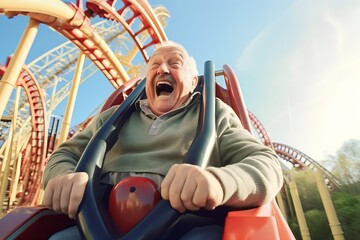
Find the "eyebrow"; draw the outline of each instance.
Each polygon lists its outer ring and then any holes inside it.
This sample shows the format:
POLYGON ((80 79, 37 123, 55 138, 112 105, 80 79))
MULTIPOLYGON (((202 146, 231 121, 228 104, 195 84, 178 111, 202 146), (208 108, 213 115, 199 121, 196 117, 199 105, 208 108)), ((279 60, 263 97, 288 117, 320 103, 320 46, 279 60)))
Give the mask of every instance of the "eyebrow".
POLYGON ((172 55, 178 55, 182 58, 184 59, 185 57, 183 53, 184 52, 182 52, 178 50, 173 51, 171 50, 161 50, 157 52, 156 52, 152 55, 150 59, 154 58, 155 57, 163 52, 167 52, 172 51, 172 55))
POLYGON ((182 52, 178 51, 176 51, 176 53, 175 51, 173 55, 178 55, 182 58, 184 58, 184 54, 182 52))

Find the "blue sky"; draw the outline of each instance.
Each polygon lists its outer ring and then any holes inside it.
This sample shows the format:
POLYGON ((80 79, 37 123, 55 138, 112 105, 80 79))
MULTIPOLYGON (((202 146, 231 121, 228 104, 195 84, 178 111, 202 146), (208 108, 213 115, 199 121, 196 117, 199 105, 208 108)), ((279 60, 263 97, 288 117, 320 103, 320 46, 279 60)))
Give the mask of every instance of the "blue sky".
MULTIPOLYGON (((226 0, 222 1, 208 0, 185 1, 149 0, 151 5, 162 5, 167 8, 171 16, 165 31, 169 39, 183 44, 196 59, 200 74, 203 70, 203 63, 207 60, 213 60, 218 70, 225 63, 230 65, 237 73, 248 108, 260 119, 273 141, 283 143, 298 149, 316 160, 323 160, 327 154, 334 154, 344 141, 351 138, 360 139, 360 26, 360 1, 356 0, 256 0, 252 1, 238 0, 226 0)), ((0 63, 4 63, 7 55, 13 52, 26 21, 17 17, 11 20, 0 15, 0 63)), ((93 97, 94 91, 99 92, 96 80, 89 80, 87 89, 80 89, 73 123, 79 122, 91 112, 112 89, 109 84, 102 87, 104 93, 99 97, 93 97)), ((49 35, 43 25, 40 30, 29 56, 27 63, 66 40, 54 33, 49 35)))

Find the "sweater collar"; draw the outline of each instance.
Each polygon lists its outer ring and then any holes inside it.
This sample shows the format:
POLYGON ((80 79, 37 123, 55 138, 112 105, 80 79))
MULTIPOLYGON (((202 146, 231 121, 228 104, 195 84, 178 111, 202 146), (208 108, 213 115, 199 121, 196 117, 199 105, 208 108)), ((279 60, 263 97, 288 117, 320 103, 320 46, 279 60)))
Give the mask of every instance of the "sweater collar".
POLYGON ((151 110, 149 107, 148 100, 149 99, 141 99, 137 101, 137 107, 139 107, 144 114, 152 119, 156 119, 156 118, 165 116, 166 115, 174 115, 179 112, 183 109, 190 105, 190 103, 196 101, 194 100, 198 98, 197 96, 201 95, 200 92, 197 91, 192 94, 187 101, 176 109, 170 111, 160 116, 155 115, 151 110))

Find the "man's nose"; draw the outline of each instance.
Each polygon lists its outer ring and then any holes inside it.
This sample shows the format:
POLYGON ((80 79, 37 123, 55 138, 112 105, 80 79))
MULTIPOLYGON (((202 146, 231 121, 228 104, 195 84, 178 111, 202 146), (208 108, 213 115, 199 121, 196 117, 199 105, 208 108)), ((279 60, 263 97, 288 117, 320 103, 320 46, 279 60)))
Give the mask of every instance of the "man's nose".
POLYGON ((165 62, 163 63, 158 67, 157 74, 169 73, 169 70, 167 65, 165 62))

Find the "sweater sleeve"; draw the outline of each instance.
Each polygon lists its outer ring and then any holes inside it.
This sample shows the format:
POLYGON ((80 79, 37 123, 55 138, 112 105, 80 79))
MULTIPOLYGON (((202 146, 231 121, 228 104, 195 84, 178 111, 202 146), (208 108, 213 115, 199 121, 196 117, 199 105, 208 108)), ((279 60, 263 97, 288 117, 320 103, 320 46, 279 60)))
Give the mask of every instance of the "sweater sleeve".
POLYGON ((82 131, 78 133, 60 145, 55 152, 53 152, 48 161, 45 168, 42 183, 42 188, 46 189, 45 188, 49 180, 59 175, 73 172, 82 154, 90 140, 95 133, 102 125, 105 121, 111 114, 114 111, 115 107, 113 107, 95 117, 91 121, 87 127, 82 131))
POLYGON ((276 154, 273 150, 260 143, 256 138, 243 128, 239 119, 232 109, 220 100, 217 100, 216 108, 217 112, 216 120, 219 154, 222 167, 209 167, 206 169, 216 176, 222 185, 224 192, 223 204, 233 207, 242 208, 258 207, 274 198, 282 186, 283 182, 282 170, 276 154))

